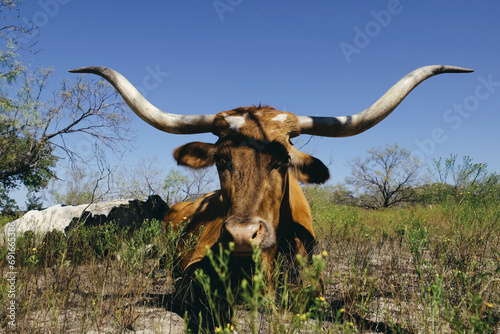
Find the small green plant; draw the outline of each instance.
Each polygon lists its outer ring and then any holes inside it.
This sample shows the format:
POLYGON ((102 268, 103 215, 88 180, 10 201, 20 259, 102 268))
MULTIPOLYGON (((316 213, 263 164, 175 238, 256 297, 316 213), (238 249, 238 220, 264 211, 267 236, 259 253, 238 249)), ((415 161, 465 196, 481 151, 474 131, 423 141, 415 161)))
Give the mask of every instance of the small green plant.
POLYGON ((155 239, 154 245, 157 247, 157 258, 159 258, 159 266, 170 274, 172 274, 175 268, 183 257, 187 255, 197 247, 199 237, 203 231, 203 227, 196 231, 192 231, 188 234, 186 233, 186 229, 190 221, 183 221, 174 227, 172 223, 165 224, 165 229, 159 234, 159 238, 155 239))
POLYGON ((250 310, 250 326, 253 334, 258 332, 258 312, 259 308, 265 305, 266 306, 272 301, 266 298, 266 283, 265 272, 262 263, 261 250, 257 245, 252 245, 253 250, 252 255, 252 259, 255 265, 253 276, 250 277, 250 283, 247 279, 243 279, 241 283, 241 295, 250 310))
POLYGON ((301 313, 308 313, 310 305, 313 305, 316 297, 322 293, 324 285, 322 273, 325 267, 326 263, 325 259, 327 255, 326 251, 321 254, 312 256, 312 263, 308 263, 308 260, 298 254, 296 258, 301 267, 302 272, 301 287, 296 291, 295 296, 297 307, 297 312, 301 313))
MULTIPOLYGON (((219 253, 214 253, 208 246, 206 255, 210 262, 215 273, 216 277, 212 277, 200 269, 195 272, 195 279, 202 287, 205 294, 209 309, 207 316, 211 317, 213 320, 212 324, 216 327, 221 328, 233 323, 233 317, 235 312, 237 293, 232 288, 230 270, 229 265, 231 252, 234 247, 234 243, 230 243, 226 249, 221 243, 216 247, 219 253), (217 281, 214 285, 213 278, 217 281)), ((207 318, 206 320, 210 322, 207 318)))
POLYGON ((125 228, 119 228, 117 224, 113 222, 108 224, 96 226, 85 226, 81 224, 73 228, 68 234, 68 248, 71 252, 70 257, 77 263, 85 263, 91 261, 102 261, 109 255, 116 255, 122 246, 122 241, 127 238, 129 231, 125 228))
POLYGON ((422 278, 422 268, 424 256, 424 253, 427 249, 429 241, 428 238, 428 230, 424 223, 418 219, 412 221, 413 226, 409 229, 406 225, 404 234, 406 237, 409 244, 410 250, 413 256, 414 261, 414 265, 419 278, 422 278))
POLYGON ((124 240, 120 253, 123 259, 124 264, 130 272, 138 273, 145 267, 147 259, 151 258, 157 250, 157 245, 162 244, 156 240, 161 238, 162 231, 161 226, 162 222, 154 219, 144 221, 141 227, 132 232, 130 236, 124 240))

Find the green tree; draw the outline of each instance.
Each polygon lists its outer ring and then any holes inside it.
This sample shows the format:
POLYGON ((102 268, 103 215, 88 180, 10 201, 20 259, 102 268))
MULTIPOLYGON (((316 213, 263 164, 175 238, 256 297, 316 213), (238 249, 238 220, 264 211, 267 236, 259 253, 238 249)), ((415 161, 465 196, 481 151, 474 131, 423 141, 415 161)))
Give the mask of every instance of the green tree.
POLYGON ((51 68, 38 68, 31 70, 23 64, 21 53, 27 50, 20 42, 23 35, 31 33, 32 25, 18 26, 11 22, 18 14, 18 1, 2 0, 0 4, 1 35, 4 39, 4 46, 0 53, 0 210, 15 207, 8 192, 22 185, 26 186, 29 192, 33 193, 46 186, 49 180, 55 177, 56 164, 66 158, 68 164, 75 166, 92 159, 80 150, 67 143, 68 136, 85 135, 88 139, 98 142, 119 152, 131 139, 127 113, 123 108, 123 102, 109 85, 103 81, 87 81, 80 77, 73 81, 64 81, 56 92, 47 92, 48 84, 53 72, 51 68))
POLYGON ((172 168, 167 175, 164 184, 164 189, 166 193, 166 201, 169 206, 184 201, 197 199, 212 189, 210 189, 214 184, 217 179, 215 172, 213 170, 206 168, 207 169, 191 170, 186 174, 172 168))
POLYGON ((36 29, 31 22, 20 22, 19 8, 22 0, 0 0, 0 20, 2 23, 0 26, 0 38, 3 39, 4 46, 0 51, 0 80, 9 82, 13 82, 24 68, 24 66, 20 58, 20 52, 22 51, 30 53, 34 53, 33 48, 36 43, 35 36, 36 29))
POLYGON ((27 210, 41 210, 43 207, 42 198, 34 193, 30 193, 27 197, 26 206, 27 210))
POLYGON ((133 198, 142 200, 146 200, 149 195, 158 195, 164 198, 168 197, 168 194, 164 190, 164 183, 165 173, 157 157, 151 158, 143 158, 134 165, 124 164, 118 167, 113 173, 112 179, 113 181, 111 193, 112 197, 117 198, 133 198))
POLYGON ((0 98, 0 182, 5 190, 13 189, 23 184, 31 191, 35 191, 46 186, 48 181, 55 176, 54 168, 60 159, 67 158, 69 163, 74 166, 87 162, 91 157, 77 148, 67 144, 67 137, 79 134, 85 135, 89 138, 111 148, 114 152, 118 152, 131 138, 127 114, 115 92, 103 81, 91 82, 79 77, 74 83, 67 81, 62 83, 61 88, 49 98, 45 98, 45 90, 52 70, 42 69, 32 73, 22 71, 23 82, 15 97, 10 97, 5 90, 0 98))
POLYGON ((356 205, 356 199, 351 191, 343 185, 339 183, 334 185, 313 185, 315 186, 307 185, 303 186, 302 189, 311 207, 315 206, 319 203, 325 203, 329 206, 334 205, 356 205))
POLYGON ((413 200, 414 194, 414 187, 418 185, 421 180, 419 176, 420 162, 416 157, 412 157, 410 152, 396 143, 382 148, 372 148, 367 150, 368 156, 364 159, 357 157, 352 160, 349 164, 351 168, 351 176, 346 178, 346 184, 353 186, 357 192, 361 192, 359 199, 360 205, 369 208, 376 208, 389 207, 413 200))
POLYGON ((451 154, 450 157, 445 159, 442 157, 433 160, 433 164, 429 167, 429 171, 436 181, 435 187, 440 190, 439 195, 440 200, 446 199, 447 195, 450 195, 457 200, 461 201, 467 198, 481 198, 494 196, 499 197, 500 175, 496 172, 492 173, 488 172, 486 163, 475 163, 470 156, 463 156, 461 164, 457 159, 458 155, 451 154))
POLYGON ((100 182, 102 179, 99 172, 91 170, 91 169, 83 166, 67 170, 64 176, 64 180, 57 180, 53 183, 51 182, 49 193, 53 202, 66 205, 75 205, 88 204, 94 202, 94 199, 102 197, 103 191, 99 187, 100 182))

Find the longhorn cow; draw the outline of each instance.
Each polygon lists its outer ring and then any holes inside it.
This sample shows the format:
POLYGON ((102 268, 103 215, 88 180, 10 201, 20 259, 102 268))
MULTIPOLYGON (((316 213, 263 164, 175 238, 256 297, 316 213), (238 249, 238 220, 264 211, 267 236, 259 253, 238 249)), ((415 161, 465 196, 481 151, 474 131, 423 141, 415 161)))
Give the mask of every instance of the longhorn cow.
MULTIPOLYGON (((88 67, 76 69, 69 72, 97 74, 111 83, 134 112, 147 123, 162 131, 174 134, 214 133, 218 138, 216 144, 197 142, 188 143, 174 150, 174 157, 178 164, 194 168, 203 168, 216 164, 220 181, 220 189, 195 201, 176 204, 166 214, 165 221, 177 225, 182 221, 189 221, 186 231, 191 232, 203 227, 198 246, 182 258, 179 267, 185 281, 204 260, 207 248, 221 242, 226 245, 231 240, 234 244, 233 255, 238 258, 237 263, 241 263, 252 253, 252 244, 261 247, 264 265, 269 266, 279 253, 286 255, 302 254, 307 256, 313 249, 315 240, 310 209, 298 183, 324 183, 329 177, 329 171, 321 161, 296 149, 289 140, 302 134, 330 137, 343 137, 356 135, 369 129, 387 117, 415 87, 425 80, 437 74, 469 72, 473 70, 451 66, 434 65, 420 68, 406 75, 369 108, 352 116, 334 117, 321 117, 299 116, 266 106, 243 107, 213 115, 180 115, 163 112, 147 101, 128 80, 114 70, 102 67, 88 67)), ((184 292, 177 295, 184 300, 187 289, 184 283, 184 292)), ((188 309, 191 302, 184 301, 188 309)))

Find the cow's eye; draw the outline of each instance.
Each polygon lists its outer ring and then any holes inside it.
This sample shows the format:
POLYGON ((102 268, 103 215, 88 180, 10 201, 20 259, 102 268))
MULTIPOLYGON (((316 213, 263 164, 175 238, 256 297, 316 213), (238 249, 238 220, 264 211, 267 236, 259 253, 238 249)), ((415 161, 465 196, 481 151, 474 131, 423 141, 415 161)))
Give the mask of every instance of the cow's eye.
POLYGON ((216 154, 214 156, 214 160, 216 164, 225 164, 225 161, 220 155, 216 154))
POLYGON ((289 166, 289 162, 287 161, 277 160, 275 160, 271 162, 269 166, 270 169, 287 169, 289 166))
POLYGON ((218 170, 230 169, 231 167, 231 162, 229 162, 224 158, 219 155, 215 154, 217 155, 214 155, 214 159, 216 166, 218 170))

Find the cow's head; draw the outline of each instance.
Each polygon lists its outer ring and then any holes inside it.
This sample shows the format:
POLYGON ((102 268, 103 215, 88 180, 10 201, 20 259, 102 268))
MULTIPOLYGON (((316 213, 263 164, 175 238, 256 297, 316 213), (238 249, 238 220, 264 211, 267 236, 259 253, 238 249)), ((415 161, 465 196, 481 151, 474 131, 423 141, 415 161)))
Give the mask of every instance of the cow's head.
POLYGON ((219 113, 214 118, 213 131, 220 139, 214 144, 195 142, 177 148, 173 154, 179 164, 195 168, 203 168, 216 164, 219 176, 225 214, 221 234, 222 241, 235 243, 233 253, 242 255, 252 253, 252 242, 258 245, 264 250, 277 244, 275 232, 279 223, 281 203, 288 183, 287 177, 294 177, 305 183, 323 183, 329 178, 329 171, 321 161, 297 150, 290 142, 290 138, 296 136, 300 131, 298 118, 293 114, 266 107, 247 107, 219 113))
POLYGON ((319 117, 297 116, 268 107, 254 107, 240 108, 211 115, 181 115, 166 113, 153 106, 120 74, 110 69, 101 67, 88 67, 74 70, 70 72, 93 73, 102 76, 113 85, 136 114, 151 125, 163 131, 176 134, 189 134, 211 132, 220 138, 215 144, 195 142, 187 144, 176 149, 173 155, 179 164, 195 168, 202 168, 216 164, 219 173, 224 209, 224 219, 221 238, 235 242, 235 253, 248 254, 251 250, 252 243, 256 243, 263 249, 269 248, 275 245, 276 239, 275 231, 279 220, 281 202, 289 177, 294 177, 305 183, 322 183, 330 177, 326 166, 317 159, 298 151, 290 142, 290 138, 303 134, 333 137, 352 136, 367 130, 385 118, 393 111, 412 89, 429 77, 442 73, 472 72, 472 70, 450 66, 435 65, 423 67, 412 72, 403 78, 369 108, 353 116, 333 117, 319 117))

